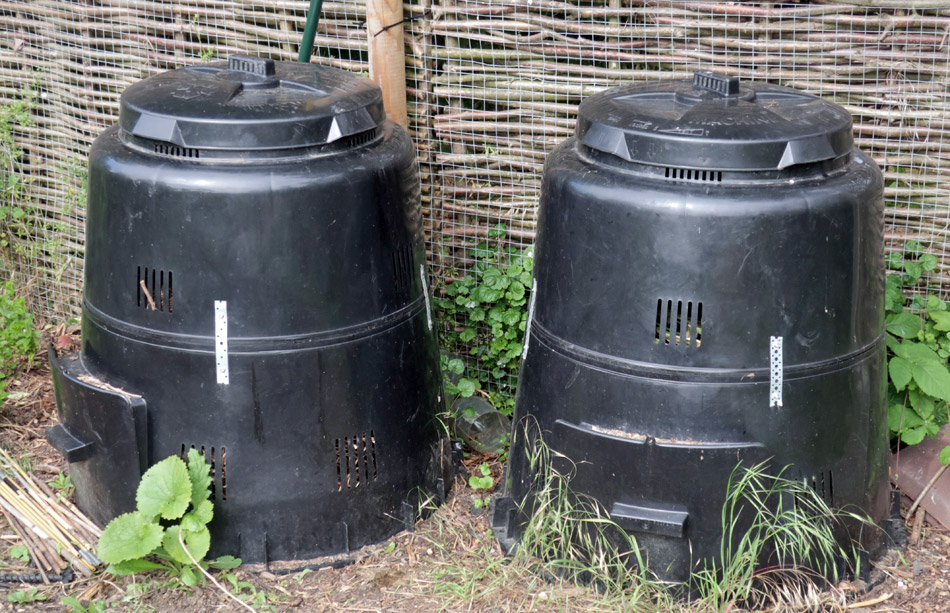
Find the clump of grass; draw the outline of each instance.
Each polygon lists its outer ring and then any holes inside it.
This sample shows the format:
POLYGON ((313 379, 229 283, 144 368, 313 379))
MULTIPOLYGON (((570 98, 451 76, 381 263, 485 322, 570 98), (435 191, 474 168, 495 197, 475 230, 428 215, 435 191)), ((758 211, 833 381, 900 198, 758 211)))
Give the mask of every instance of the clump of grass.
POLYGON ((526 427, 524 434, 530 471, 534 478, 531 494, 521 504, 520 512, 528 518, 513 557, 522 564, 539 563, 545 571, 575 583, 591 586, 606 597, 617 599, 625 610, 671 610, 676 608, 671 593, 664 584, 651 575, 642 557, 635 538, 621 528, 611 519, 607 510, 594 498, 573 491, 569 485, 574 472, 571 460, 547 446, 538 432, 526 427), (559 465, 569 467, 563 473, 555 465, 555 458, 559 465))
POLYGON ((738 606, 756 608, 784 606, 821 606, 823 611, 842 601, 839 595, 823 591, 817 587, 837 583, 840 561, 858 559, 856 545, 842 546, 836 534, 845 533, 845 522, 865 528, 878 529, 867 516, 841 509, 833 509, 811 488, 800 482, 770 475, 764 463, 748 467, 738 465, 731 476, 722 515, 722 541, 719 560, 705 561, 703 568, 692 573, 691 588, 713 610, 728 610, 738 606))

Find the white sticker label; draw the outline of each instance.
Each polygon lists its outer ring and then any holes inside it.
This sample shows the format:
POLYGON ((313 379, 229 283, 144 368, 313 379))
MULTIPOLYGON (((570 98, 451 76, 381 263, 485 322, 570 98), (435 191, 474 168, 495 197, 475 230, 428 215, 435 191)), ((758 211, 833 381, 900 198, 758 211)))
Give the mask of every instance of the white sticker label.
POLYGON ((419 268, 425 302, 428 330, 431 331, 433 326, 433 322, 431 310, 430 300, 428 292, 428 284, 425 272, 425 267, 422 263, 419 268))
POLYGON ((225 385, 229 384, 228 348, 228 335, 227 308, 226 301, 215 301, 214 306, 215 328, 215 349, 216 371, 217 383, 225 385))
POLYGON ((772 336, 770 340, 770 407, 783 407, 782 395, 783 381, 783 337, 780 336, 776 337, 772 336))
POLYGON ((531 299, 530 299, 528 312, 525 329, 525 336, 522 357, 522 361, 526 360, 530 337, 530 333, 537 293, 537 283, 535 278, 532 282, 531 299))

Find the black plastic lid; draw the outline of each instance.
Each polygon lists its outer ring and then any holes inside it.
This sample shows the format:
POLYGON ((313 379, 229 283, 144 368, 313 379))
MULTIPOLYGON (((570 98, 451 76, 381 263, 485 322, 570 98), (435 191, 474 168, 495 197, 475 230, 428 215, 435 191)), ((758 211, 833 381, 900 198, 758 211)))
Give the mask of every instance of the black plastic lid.
POLYGON ((587 98, 580 104, 576 135, 581 145, 614 155, 627 161, 653 165, 718 170, 771 170, 836 158, 850 152, 853 147, 852 123, 850 114, 838 105, 793 89, 762 83, 740 82, 738 78, 707 72, 696 72, 693 79, 653 82, 613 88, 587 98))
POLYGON ((217 62, 165 72, 136 83, 126 89, 121 98, 119 122, 123 130, 136 136, 199 149, 264 150, 295 148, 322 145, 376 128, 384 123, 385 117, 381 91, 370 79, 329 67, 297 62, 280 62, 249 56, 231 56, 227 62, 217 62))

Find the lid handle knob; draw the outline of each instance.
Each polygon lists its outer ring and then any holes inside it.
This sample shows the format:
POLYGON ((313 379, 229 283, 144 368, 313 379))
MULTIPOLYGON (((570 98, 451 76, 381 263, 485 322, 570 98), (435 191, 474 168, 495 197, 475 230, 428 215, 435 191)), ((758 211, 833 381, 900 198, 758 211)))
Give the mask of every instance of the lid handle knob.
POLYGON ((693 79, 693 88, 712 92, 727 97, 738 96, 740 92, 740 81, 739 77, 726 75, 709 71, 695 71, 693 79))
POLYGON ((270 77, 275 75, 275 64, 273 60, 246 55, 230 55, 228 59, 228 70, 231 72, 237 72, 250 74, 265 78, 270 77))

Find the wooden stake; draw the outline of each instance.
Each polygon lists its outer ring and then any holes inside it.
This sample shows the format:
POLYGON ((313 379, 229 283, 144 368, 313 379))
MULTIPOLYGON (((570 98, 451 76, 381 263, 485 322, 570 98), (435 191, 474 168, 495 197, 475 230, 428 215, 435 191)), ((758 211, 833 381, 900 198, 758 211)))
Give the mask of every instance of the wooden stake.
POLYGON ((408 119, 406 103, 405 52, 402 21, 404 17, 402 0, 366 0, 367 17, 366 21, 369 49, 370 76, 382 89, 383 99, 387 115, 393 121, 408 130, 408 119))

